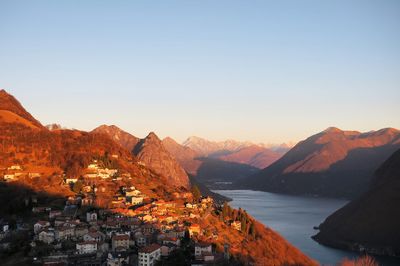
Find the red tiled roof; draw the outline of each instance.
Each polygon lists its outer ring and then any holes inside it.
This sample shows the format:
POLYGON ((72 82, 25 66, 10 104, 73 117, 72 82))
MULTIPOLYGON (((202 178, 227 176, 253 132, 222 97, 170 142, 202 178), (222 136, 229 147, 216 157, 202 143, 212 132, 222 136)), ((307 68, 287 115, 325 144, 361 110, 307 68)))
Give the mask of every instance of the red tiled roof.
POLYGON ((213 245, 211 243, 203 242, 199 242, 194 245, 196 246, 203 247, 207 247, 213 245))
POLYGON ((121 240, 129 240, 129 235, 123 234, 121 235, 114 235, 112 238, 112 240, 118 240, 116 241, 121 240))
POLYGON ((157 244, 153 244, 149 245, 140 249, 139 250, 140 253, 151 253, 160 248, 161 248, 161 246, 157 244))
POLYGON ((102 233, 97 232, 99 231, 92 232, 94 231, 90 232, 89 231, 88 235, 94 238, 99 237, 103 236, 100 234, 102 233))
POLYGON ((37 222, 39 224, 43 226, 48 224, 46 223, 50 223, 47 221, 43 221, 41 220, 37 222))

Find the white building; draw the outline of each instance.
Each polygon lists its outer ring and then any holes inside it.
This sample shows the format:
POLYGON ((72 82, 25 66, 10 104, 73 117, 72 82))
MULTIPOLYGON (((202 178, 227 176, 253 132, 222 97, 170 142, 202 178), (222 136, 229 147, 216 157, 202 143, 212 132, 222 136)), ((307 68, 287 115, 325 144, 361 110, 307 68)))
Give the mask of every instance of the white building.
POLYGON ((96 170, 98 169, 98 165, 95 163, 91 163, 93 164, 89 164, 87 168, 89 169, 96 170))
POLYGON ((84 177, 87 178, 97 178, 98 174, 96 173, 87 173, 89 174, 85 174, 84 177))
POLYGON ((34 224, 34 233, 36 234, 38 233, 45 228, 50 226, 50 223, 47 221, 38 221, 38 222, 34 224))
POLYGON ((138 205, 143 203, 143 197, 132 197, 131 200, 131 204, 134 205, 138 205))
POLYGON ((15 179, 15 175, 13 174, 5 174, 4 176, 4 180, 9 181, 13 181, 15 179))
POLYGON ((118 249, 122 250, 126 250, 129 249, 130 237, 129 235, 125 234, 117 234, 112 237, 112 250, 114 251, 118 249))
POLYGON ((93 241, 87 241, 85 242, 77 243, 76 245, 76 249, 79 255, 80 254, 86 254, 93 253, 97 251, 97 242, 93 241))
POLYGON ((67 226, 63 226, 58 228, 57 228, 55 232, 55 236, 57 240, 63 240, 72 238, 75 234, 74 229, 74 227, 67 226))
POLYGON ((127 190, 125 193, 126 196, 129 197, 133 197, 141 195, 141 191, 139 190, 133 189, 129 189, 131 190, 127 190))
POLYGON ((8 166, 8 170, 21 170, 22 169, 21 166, 17 165, 13 165, 9 167, 8 166))
POLYGON ((152 244, 150 245, 139 249, 138 256, 138 265, 141 266, 153 266, 157 260, 159 260, 161 256, 161 246, 157 244, 152 244))
POLYGON ((105 235, 102 233, 98 231, 94 232, 89 232, 83 236, 83 240, 86 241, 94 241, 99 242, 104 240, 105 239, 105 235))
POLYGON ((99 177, 103 179, 107 179, 111 177, 110 176, 107 172, 100 171, 102 172, 98 172, 97 175, 99 177))
POLYGON ((73 183, 75 183, 79 180, 76 178, 66 178, 65 181, 66 184, 73 183))
POLYGON ((86 218, 87 222, 97 221, 97 213, 94 211, 90 212, 87 212, 86 214, 86 218))
POLYGON ((195 256, 200 256, 205 254, 209 254, 212 253, 212 245, 209 243, 201 242, 199 242, 195 244, 195 256))
POLYGON ((45 229, 38 234, 38 239, 43 242, 49 244, 51 244, 55 239, 55 231, 50 228, 46 229, 45 229))

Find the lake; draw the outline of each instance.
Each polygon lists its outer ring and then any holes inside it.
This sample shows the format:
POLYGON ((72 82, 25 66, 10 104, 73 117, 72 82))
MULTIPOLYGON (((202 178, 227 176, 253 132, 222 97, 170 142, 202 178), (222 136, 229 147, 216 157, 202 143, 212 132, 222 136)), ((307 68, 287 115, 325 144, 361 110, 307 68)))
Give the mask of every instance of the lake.
MULTIPOLYGON (((321 245, 311 239, 311 236, 317 233, 312 226, 318 226, 328 216, 336 210, 345 205, 349 201, 337 199, 316 198, 285 195, 258 191, 244 190, 212 190, 215 192, 233 199, 230 203, 231 207, 244 209, 250 214, 261 222, 279 233, 300 250, 322 264, 334 265, 339 262, 345 257, 352 258, 357 257, 357 253, 335 249, 321 245)), ((400 259, 385 258, 379 257, 377 259, 381 265, 386 266, 400 265, 400 259)))

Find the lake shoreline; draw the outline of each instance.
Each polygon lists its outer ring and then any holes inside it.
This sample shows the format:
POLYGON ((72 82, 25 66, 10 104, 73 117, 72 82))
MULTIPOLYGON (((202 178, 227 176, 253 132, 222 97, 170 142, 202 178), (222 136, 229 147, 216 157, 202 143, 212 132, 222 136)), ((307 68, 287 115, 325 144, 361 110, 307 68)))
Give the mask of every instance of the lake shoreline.
MULTIPOLYGON (((318 232, 313 228, 319 225, 332 213, 349 202, 341 199, 289 195, 252 190, 223 190, 212 190, 215 192, 233 199, 229 204, 235 208, 243 208, 251 215, 266 226, 277 232, 304 253, 322 264, 335 265, 346 257, 349 258, 355 258, 363 254, 356 250, 340 249, 320 243, 312 238, 318 232)), ((381 266, 389 266, 400 265, 400 259, 389 257, 383 257, 377 256, 376 258, 381 266)))

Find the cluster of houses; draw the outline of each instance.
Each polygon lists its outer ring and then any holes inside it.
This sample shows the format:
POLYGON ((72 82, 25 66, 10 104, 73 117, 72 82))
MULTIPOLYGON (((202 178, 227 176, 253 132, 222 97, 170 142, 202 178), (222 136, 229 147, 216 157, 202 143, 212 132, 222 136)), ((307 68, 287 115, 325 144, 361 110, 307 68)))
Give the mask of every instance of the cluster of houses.
MULTIPOLYGON (((31 246, 36 247, 38 241, 54 247, 54 253, 42 258, 43 265, 63 262, 67 264, 72 262, 81 264, 90 259, 96 265, 125 265, 132 265, 147 266, 154 265, 156 261, 169 256, 180 249, 184 238, 201 234, 202 230, 198 224, 188 222, 193 208, 200 208, 206 204, 212 204, 212 199, 204 198, 195 206, 186 207, 188 203, 178 207, 176 202, 166 202, 162 200, 154 201, 135 210, 135 214, 131 216, 122 215, 111 210, 101 210, 93 209, 81 215, 66 215, 67 211, 52 210, 46 207, 34 208, 34 211, 42 211, 48 218, 37 221, 33 226, 34 237, 31 246), (65 242, 73 243, 73 249, 65 250, 65 242), (179 215, 174 213, 177 209, 186 210, 179 215)), ((218 259, 223 259, 223 254, 216 254, 211 244, 203 242, 194 243, 193 265, 206 265, 218 259)), ((136 189, 130 188, 127 192, 132 192, 132 197, 137 195, 136 189)), ((70 207, 70 201, 66 207, 70 207)))
MULTIPOLYGON (((131 175, 128 173, 121 173, 116 169, 111 169, 102 167, 97 160, 93 160, 92 163, 89 164, 85 170, 85 174, 83 176, 84 179, 89 180, 93 180, 98 179, 105 180, 120 181, 124 178, 126 178, 131 179, 131 175)), ((75 177, 65 177, 64 175, 64 183, 67 184, 73 184, 77 182, 79 178, 75 177)))
MULTIPOLYGON (((96 178, 107 179, 115 177, 118 172, 118 170, 116 169, 111 169, 100 167, 97 160, 95 160, 90 164, 89 164, 87 168, 87 173, 83 176, 86 178, 96 178)), ((118 177, 121 178, 123 177, 118 177)))
POLYGON ((28 172, 24 171, 20 165, 12 165, 8 167, 3 169, 0 169, 3 174, 1 175, 4 182, 11 182, 16 181, 23 177, 33 178, 38 177, 42 176, 41 175, 40 173, 30 172, 28 172))
MULTIPOLYGON (((99 178, 100 182, 95 186, 84 183, 81 192, 67 198, 63 209, 57 210, 47 206, 38 206, 36 198, 32 198, 33 207, 32 211, 39 219, 29 226, 33 236, 30 243, 33 250, 43 245, 50 247, 50 253, 33 260, 44 265, 60 265, 128 265, 151 266, 160 260, 168 259, 171 255, 181 251, 184 244, 185 250, 189 247, 193 250, 192 259, 192 265, 208 265, 227 258, 228 250, 223 254, 216 253, 211 243, 198 241, 204 232, 197 221, 201 218, 209 215, 215 205, 211 197, 204 197, 193 202, 193 195, 189 192, 177 192, 173 193, 174 200, 166 201, 159 199, 150 198, 134 186, 122 187, 114 193, 110 209, 99 209, 95 207, 97 198, 104 190, 100 183, 112 181, 103 179, 115 178, 119 175, 117 169, 109 169, 100 167, 96 160, 88 166, 84 179, 99 178)), ((9 228, 7 224, 1 224, 0 237, 8 232, 9 228)), ((79 179, 71 178, 65 178, 65 184, 76 183, 79 179)), ((8 171, 21 171, 20 166, 10 166, 8 171)), ((210 240, 218 239, 218 232, 212 232, 210 240)))
MULTIPOLYGON (((150 201, 142 201, 138 208, 127 211, 128 216, 123 214, 125 209, 97 209, 90 207, 90 204, 78 204, 84 200, 78 195, 67 199, 63 210, 55 210, 47 206, 33 207, 31 211, 41 218, 34 223, 32 227, 34 236, 30 244, 32 248, 45 244, 52 247, 52 252, 38 259, 43 265, 51 265, 56 263, 89 265, 154 265, 156 261, 167 258, 182 248, 182 240, 202 235, 203 231, 199 224, 193 222, 198 218, 206 213, 213 206, 213 200, 207 196, 194 203, 184 202, 185 193, 179 193, 177 201, 167 201, 154 199, 150 201)), ((216 254, 211 244, 203 242, 197 242, 191 246, 194 247, 192 265, 207 265, 223 258, 223 254, 216 254)), ((133 198, 146 197, 139 190, 133 187, 123 188, 125 198, 133 198)), ((2 225, 2 229, 8 231, 7 225, 2 225)), ((32 199, 32 202, 37 203, 37 199, 32 199)))

